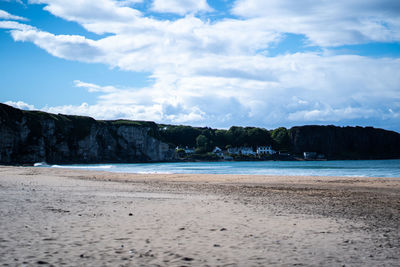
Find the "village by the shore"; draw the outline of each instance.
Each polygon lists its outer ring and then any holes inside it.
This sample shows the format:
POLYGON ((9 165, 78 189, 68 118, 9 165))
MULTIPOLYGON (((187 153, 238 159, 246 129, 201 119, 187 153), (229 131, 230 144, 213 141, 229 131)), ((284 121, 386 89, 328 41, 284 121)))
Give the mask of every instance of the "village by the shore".
MULTIPOLYGON (((258 146, 255 148, 249 146, 235 147, 229 147, 225 149, 215 146, 213 150, 203 156, 203 159, 230 161, 231 160, 326 160, 325 155, 320 153, 314 152, 303 152, 302 157, 297 156, 293 155, 286 151, 278 151, 273 149, 271 145, 265 145, 263 146, 258 146)), ((196 159, 196 148, 187 146, 183 147, 178 146, 175 148, 176 158, 183 160, 188 159, 196 159)))

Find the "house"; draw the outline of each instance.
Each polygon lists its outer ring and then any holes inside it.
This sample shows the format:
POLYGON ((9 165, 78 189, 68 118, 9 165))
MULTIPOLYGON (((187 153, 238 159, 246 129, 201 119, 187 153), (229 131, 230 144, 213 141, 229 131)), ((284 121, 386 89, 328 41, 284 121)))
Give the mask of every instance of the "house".
POLYGON ((218 147, 215 147, 212 152, 213 153, 219 157, 223 157, 224 155, 223 151, 218 147))
POLYGON ((276 153, 276 151, 271 148, 273 147, 269 146, 259 146, 256 151, 257 155, 272 155, 276 153))

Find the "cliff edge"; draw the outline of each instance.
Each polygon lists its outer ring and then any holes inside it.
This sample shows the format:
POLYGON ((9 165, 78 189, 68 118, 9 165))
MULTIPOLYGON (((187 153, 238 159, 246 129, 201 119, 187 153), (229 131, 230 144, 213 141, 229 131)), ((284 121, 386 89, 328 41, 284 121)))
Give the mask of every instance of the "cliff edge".
POLYGON ((61 163, 100 163, 104 162, 123 163, 158 161, 165 161, 172 160, 174 156, 174 150, 158 138, 158 128, 154 122, 131 121, 118 120, 114 121, 97 121, 90 117, 53 114, 37 111, 23 111, 0 103, 0 164, 31 164, 36 162, 61 163))

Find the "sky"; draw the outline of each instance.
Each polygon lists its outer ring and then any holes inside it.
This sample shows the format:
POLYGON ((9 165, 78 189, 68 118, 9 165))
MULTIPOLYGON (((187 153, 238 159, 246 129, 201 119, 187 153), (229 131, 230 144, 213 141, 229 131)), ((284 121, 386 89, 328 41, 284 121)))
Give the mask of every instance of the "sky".
POLYGON ((27 110, 41 110, 54 113, 85 115, 100 119, 117 119, 148 120, 160 123, 227 128, 231 126, 255 126, 269 129, 299 125, 371 126, 400 132, 400 0, 338 0, 334 1, 294 0, 58 0, 0 0, 0 102, 27 110))

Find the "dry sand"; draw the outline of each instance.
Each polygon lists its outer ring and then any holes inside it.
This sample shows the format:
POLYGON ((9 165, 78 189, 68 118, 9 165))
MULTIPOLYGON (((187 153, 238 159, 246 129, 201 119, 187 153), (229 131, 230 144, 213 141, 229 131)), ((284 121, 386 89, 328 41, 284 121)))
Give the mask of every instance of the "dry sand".
POLYGON ((25 167, 0 167, 0 264, 7 266, 39 265, 96 266, 335 266, 400 266, 400 178, 294 177, 222 175, 141 175, 25 167))

